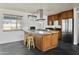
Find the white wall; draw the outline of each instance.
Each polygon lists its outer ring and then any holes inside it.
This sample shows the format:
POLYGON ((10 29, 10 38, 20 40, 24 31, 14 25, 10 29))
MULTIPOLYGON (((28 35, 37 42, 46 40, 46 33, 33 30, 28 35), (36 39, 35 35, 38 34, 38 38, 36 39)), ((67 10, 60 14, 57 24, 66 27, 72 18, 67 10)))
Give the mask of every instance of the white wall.
POLYGON ((46 20, 42 21, 36 21, 33 19, 29 19, 27 20, 28 28, 31 26, 35 26, 37 28, 35 29, 45 28, 47 25, 47 16, 44 15, 43 18, 46 20))
POLYGON ((79 14, 77 10, 77 8, 74 8, 74 45, 77 45, 79 42, 79 16, 78 18, 79 14))
MULTIPOLYGON (((3 31, 2 28, 1 24, 2 25, 3 14, 11 14, 24 16, 23 17, 22 21, 25 20, 24 18, 26 14, 22 12, 17 11, 9 10, 0 9, 0 44, 6 43, 10 42, 23 40, 24 36, 24 32, 22 31, 3 31)), ((22 28, 23 28, 24 25, 23 24, 22 22, 22 26, 23 25, 22 28)), ((27 27, 27 26, 26 25, 26 27, 27 27)))
POLYGON ((11 42, 23 40, 24 36, 24 32, 22 31, 11 31, 7 32, 0 32, 0 44, 11 42))

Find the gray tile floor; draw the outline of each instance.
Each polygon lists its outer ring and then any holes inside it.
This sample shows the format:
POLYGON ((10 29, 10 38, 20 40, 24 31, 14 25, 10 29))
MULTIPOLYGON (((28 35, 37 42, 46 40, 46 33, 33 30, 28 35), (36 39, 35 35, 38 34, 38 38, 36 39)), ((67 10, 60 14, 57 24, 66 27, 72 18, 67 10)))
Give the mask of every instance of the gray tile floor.
POLYGON ((16 42, 8 43, 4 44, 0 44, 0 55, 78 55, 79 53, 79 45, 75 46, 74 45, 62 42, 59 43, 57 48, 53 49, 50 50, 46 52, 42 52, 35 48, 36 49, 31 48, 31 50, 28 50, 26 46, 23 45, 23 41, 18 41, 16 42))
POLYGON ((31 48, 31 50, 28 50, 26 46, 23 45, 23 41, 18 41, 16 42, 8 43, 4 44, 0 44, 0 55, 33 55, 37 53, 39 54, 43 52, 38 53, 39 51, 35 49, 31 48), (36 50, 36 51, 35 52, 35 50, 36 50), (34 51, 34 52, 33 53, 33 51, 34 51))

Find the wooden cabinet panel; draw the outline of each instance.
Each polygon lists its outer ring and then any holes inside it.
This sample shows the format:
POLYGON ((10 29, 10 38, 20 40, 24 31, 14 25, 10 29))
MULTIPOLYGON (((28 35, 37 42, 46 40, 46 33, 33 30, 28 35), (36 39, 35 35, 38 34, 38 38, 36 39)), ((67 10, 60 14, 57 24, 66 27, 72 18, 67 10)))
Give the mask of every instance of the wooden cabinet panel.
POLYGON ((59 29, 58 38, 59 39, 61 39, 62 33, 59 29))
POLYGON ((51 40, 51 35, 44 35, 43 38, 43 50, 45 51, 51 48, 51 44, 50 46, 51 42, 50 44, 51 40))
POLYGON ((61 17, 62 15, 62 19, 74 18, 73 17, 73 10, 70 10, 62 12, 61 17))
POLYGON ((61 17, 62 19, 66 19, 67 17, 67 12, 66 11, 61 13, 61 17))
POLYGON ((55 33, 52 34, 54 35, 50 34, 39 35, 35 35, 35 44, 36 48, 37 48, 42 51, 46 51, 53 48, 57 47, 58 41, 58 30, 57 32, 56 30, 57 34, 55 33))
POLYGON ((55 15, 51 15, 49 16, 48 17, 48 25, 53 25, 54 19, 56 18, 55 15))
POLYGON ((58 44, 58 33, 54 33, 56 34, 52 34, 51 45, 53 46, 58 44))
POLYGON ((51 35, 47 34, 48 35, 41 35, 43 36, 36 35, 35 38, 35 45, 38 49, 42 51, 46 51, 50 49, 51 47, 51 43, 49 42, 51 42, 50 38, 51 40, 51 35))
POLYGON ((73 18, 73 10, 69 10, 68 12, 67 10, 67 17, 69 18, 73 18))
POLYGON ((43 46, 42 42, 43 44, 42 37, 40 35, 36 35, 35 38, 35 46, 39 49, 41 50, 42 48, 42 44, 43 46))
POLYGON ((54 15, 50 15, 52 16, 52 21, 54 21, 54 15))
POLYGON ((60 25, 62 24, 62 20, 60 19, 62 19, 61 14, 60 12, 58 15, 59 26, 60 25))
POLYGON ((53 25, 54 23, 54 21, 58 20, 58 21, 61 25, 61 19, 60 14, 56 14, 54 15, 48 16, 48 25, 52 25, 50 23, 51 21, 53 25), (50 19, 51 19, 51 20, 50 21, 50 19))
POLYGON ((48 16, 48 25, 52 25, 52 16, 48 16))
POLYGON ((58 20, 58 14, 55 14, 54 16, 54 20, 58 20))
POLYGON ((48 20, 51 21, 52 20, 52 16, 48 16, 48 20))
POLYGON ((60 25, 62 21, 62 19, 74 18, 73 17, 73 8, 72 10, 68 10, 54 15, 48 16, 48 26, 52 21, 52 23, 56 20, 60 21, 59 22, 60 25))

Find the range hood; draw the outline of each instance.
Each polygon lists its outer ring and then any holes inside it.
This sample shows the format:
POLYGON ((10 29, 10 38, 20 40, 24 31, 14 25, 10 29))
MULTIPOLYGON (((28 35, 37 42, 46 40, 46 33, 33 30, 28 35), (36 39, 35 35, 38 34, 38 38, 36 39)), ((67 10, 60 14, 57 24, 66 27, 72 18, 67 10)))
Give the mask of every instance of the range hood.
POLYGON ((39 19, 36 19, 36 21, 44 21, 45 19, 43 17, 43 9, 39 9, 38 11, 39 15, 39 19))

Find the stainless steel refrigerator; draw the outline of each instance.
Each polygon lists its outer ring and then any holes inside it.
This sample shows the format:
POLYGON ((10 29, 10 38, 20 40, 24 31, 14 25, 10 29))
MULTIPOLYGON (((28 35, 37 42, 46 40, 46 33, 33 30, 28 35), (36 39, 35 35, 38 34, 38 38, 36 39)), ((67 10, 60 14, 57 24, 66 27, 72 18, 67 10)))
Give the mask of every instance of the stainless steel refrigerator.
POLYGON ((74 23, 72 18, 68 18, 70 19, 63 19, 62 22, 62 41, 69 43, 73 43, 73 31, 74 33, 73 26, 74 28, 73 23, 74 23))

